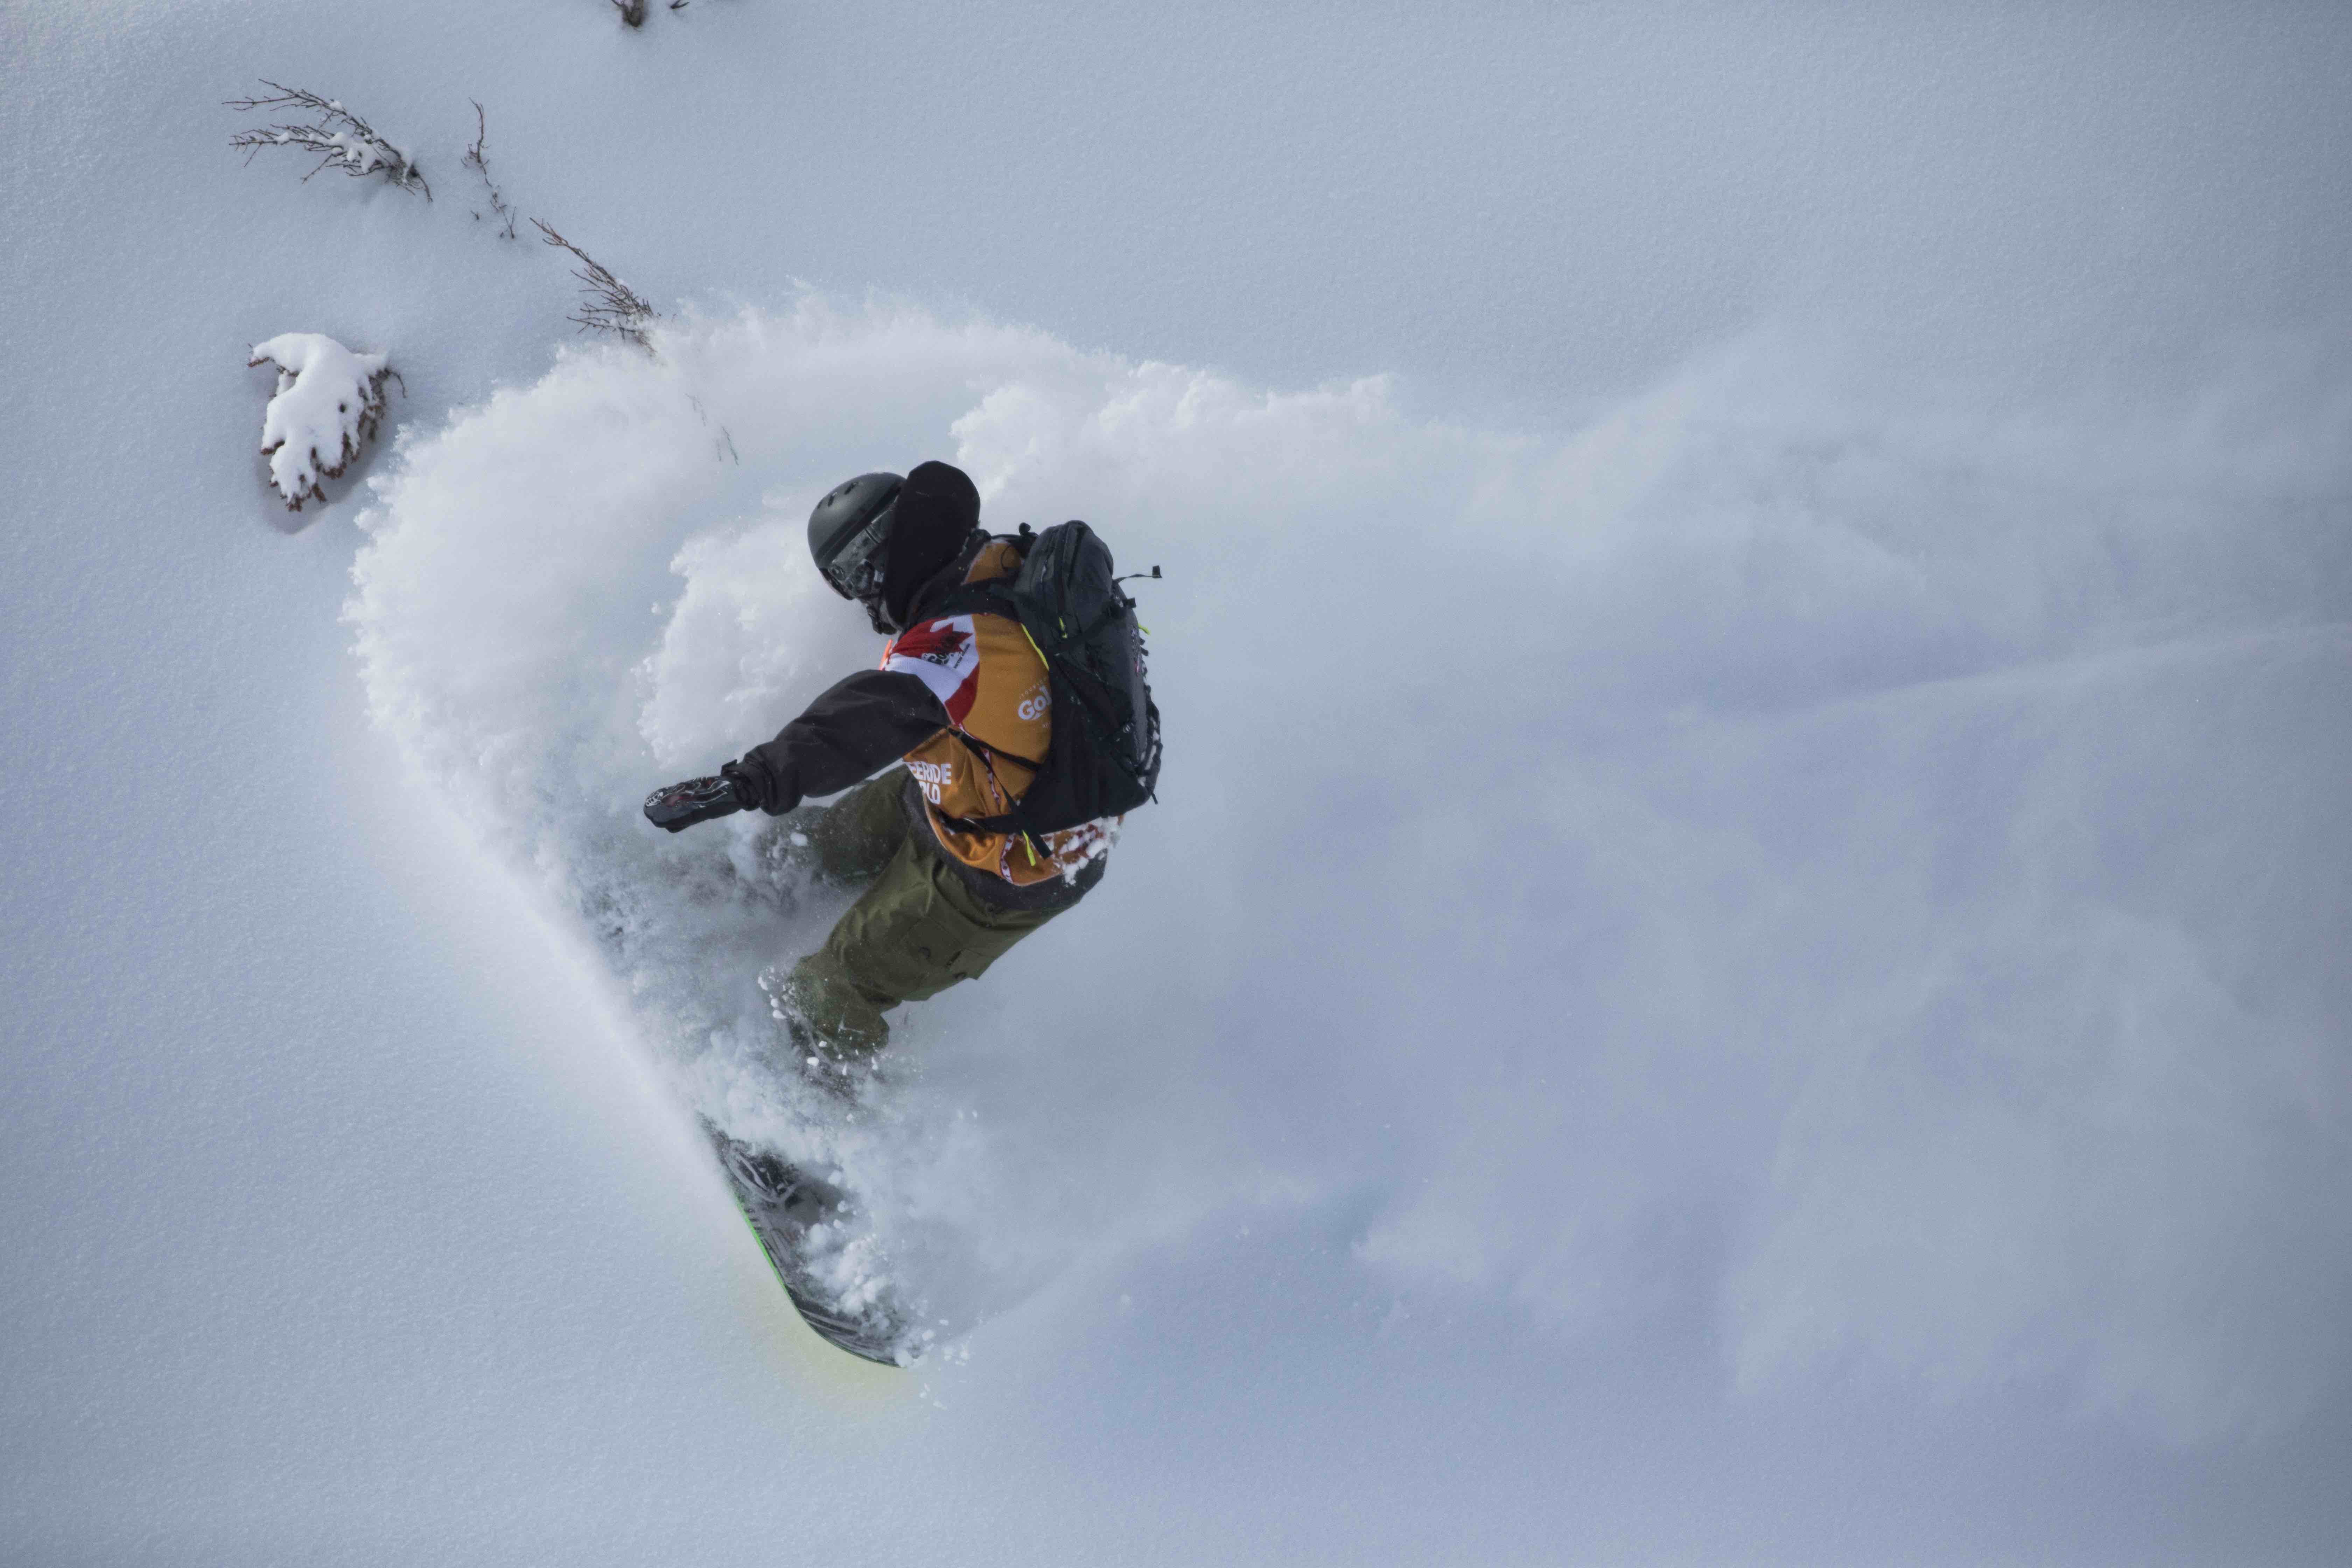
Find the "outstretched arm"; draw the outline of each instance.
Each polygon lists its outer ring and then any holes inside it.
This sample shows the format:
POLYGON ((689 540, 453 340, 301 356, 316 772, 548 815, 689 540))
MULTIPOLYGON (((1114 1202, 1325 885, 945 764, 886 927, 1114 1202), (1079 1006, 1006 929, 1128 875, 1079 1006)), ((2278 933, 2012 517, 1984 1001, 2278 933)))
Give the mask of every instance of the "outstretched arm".
POLYGON ((856 784, 948 725, 948 710, 924 680, 902 671, 869 670, 849 676, 821 695, 775 738, 721 768, 719 774, 666 786, 648 796, 644 808, 647 819, 671 832, 748 808, 782 814, 807 797, 827 795, 856 784))
POLYGON ((736 781, 745 806, 781 815, 808 797, 830 795, 865 779, 947 726, 948 711, 925 682, 910 673, 878 669, 854 673, 825 691, 775 737, 721 771, 736 781))

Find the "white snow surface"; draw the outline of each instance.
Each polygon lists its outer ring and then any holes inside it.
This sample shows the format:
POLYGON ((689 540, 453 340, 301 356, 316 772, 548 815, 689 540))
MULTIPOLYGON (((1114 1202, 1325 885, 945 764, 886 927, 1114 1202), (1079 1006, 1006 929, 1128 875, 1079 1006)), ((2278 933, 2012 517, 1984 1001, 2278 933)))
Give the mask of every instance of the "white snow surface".
POLYGON ((271 364, 278 370, 277 387, 265 408, 260 449, 268 459, 272 482, 291 510, 299 510, 305 500, 322 499, 321 477, 340 477, 352 458, 359 456, 383 412, 382 382, 390 363, 383 353, 355 353, 321 333, 282 333, 252 346, 249 366, 271 364))
POLYGON ((2326 1563, 2341 1557, 2352 1447, 2352 975, 2340 956, 2352 876, 2352 287, 2344 279, 2352 22, 2325 8, 1824 16, 1634 6, 1463 18, 1263 8, 688 6, 630 32, 596 6, 421 5, 401 15, 260 3, 18 6, 0 16, 9 380, 0 434, 22 521, 5 541, 0 915, 0 1558, 43 1563, 2326 1563), (887 1105, 814 1135, 743 1066, 767 1020, 757 974, 817 939, 837 904, 772 873, 758 818, 661 836, 636 816, 646 791, 740 753, 877 646, 804 559, 806 509, 844 475, 936 456, 968 468, 997 526, 1089 518, 1141 584, 1168 767, 1086 905, 905 1021, 887 1105), (644 351, 569 342, 562 258, 383 187, 238 163, 221 102, 258 74, 335 95, 456 168, 483 101, 498 185, 671 310, 644 351), (851 1363, 793 1320, 698 1137, 697 1109, 839 1167, 875 1194, 880 1232, 844 1252, 970 1331, 909 1373, 851 1363), (226 353, 292 320, 400 350, 408 392, 352 493, 292 519, 253 481, 250 384, 226 353), (144 365, 142 440, 123 442, 125 363, 144 365))

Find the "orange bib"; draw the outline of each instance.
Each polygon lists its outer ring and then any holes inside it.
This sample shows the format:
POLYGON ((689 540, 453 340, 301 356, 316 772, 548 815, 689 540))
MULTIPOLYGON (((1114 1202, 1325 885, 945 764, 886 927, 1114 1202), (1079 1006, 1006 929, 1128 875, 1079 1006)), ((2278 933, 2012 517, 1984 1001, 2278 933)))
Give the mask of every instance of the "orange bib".
MULTIPOLYGON (((941 700, 951 725, 906 754, 906 763, 925 797, 930 826, 947 853, 962 863, 1024 887, 1055 876, 1070 876, 1108 850, 1113 823, 1098 822, 1039 836, 964 831, 952 825, 1003 814, 1024 795, 1035 771, 1020 759, 1043 760, 1051 738, 1050 690, 1045 663, 1017 619, 984 613, 950 616, 918 623, 897 635, 885 649, 881 668, 916 675, 941 700), (986 752, 966 743, 967 735, 981 742, 986 752)), ((1017 551, 999 542, 983 549, 964 579, 968 584, 1011 576, 1021 564, 1017 551)))

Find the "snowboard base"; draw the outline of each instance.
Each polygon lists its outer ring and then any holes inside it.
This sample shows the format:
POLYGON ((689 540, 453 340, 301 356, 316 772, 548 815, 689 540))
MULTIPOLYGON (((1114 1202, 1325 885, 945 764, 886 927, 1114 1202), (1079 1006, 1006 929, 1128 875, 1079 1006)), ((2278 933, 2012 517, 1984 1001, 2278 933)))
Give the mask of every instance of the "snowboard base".
POLYGON ((700 1123, 713 1146, 740 1210, 796 1310, 811 1329, 833 1344, 866 1360, 898 1367, 906 1327, 900 1313, 886 1300, 860 1311, 846 1310, 819 1281, 809 1263, 807 1244, 812 1227, 839 1225, 852 1216, 847 1194, 775 1156, 731 1139, 706 1118, 700 1123))

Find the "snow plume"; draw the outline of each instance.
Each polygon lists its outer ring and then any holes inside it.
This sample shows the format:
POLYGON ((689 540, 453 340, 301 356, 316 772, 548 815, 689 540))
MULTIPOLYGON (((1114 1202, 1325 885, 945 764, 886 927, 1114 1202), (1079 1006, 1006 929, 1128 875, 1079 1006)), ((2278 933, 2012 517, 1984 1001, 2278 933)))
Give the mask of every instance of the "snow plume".
POLYGON ((767 824, 739 818, 671 840, 635 819, 644 792, 761 741, 876 644, 809 568, 800 540, 808 506, 844 475, 945 455, 974 474, 995 527, 1088 517, 1129 565, 1165 564, 1143 599, 1170 750, 1159 804, 1132 821, 1103 889, 991 973, 908 1016, 899 1126, 843 1130, 826 1152, 892 1192, 893 1222, 974 1238, 992 1290, 1046 1278, 1076 1251, 1177 1233, 1238 1197, 1346 1208, 1358 1268, 1517 1308, 1568 1334, 1648 1321, 1725 1347, 1727 1387, 1874 1368, 1959 1394, 2023 1376, 2180 1442, 2287 1418, 2340 1385, 2352 1237, 2342 933, 2352 851, 2338 797, 2350 755, 2352 382, 2339 358, 2251 349, 2173 400, 1925 385, 1766 330, 1567 435, 1496 434, 1409 419, 1380 380, 1270 395, 1201 372, 1076 352, 1037 332, 808 301, 656 333, 657 355, 587 352, 404 446, 369 514, 351 612, 373 711, 501 854, 601 942, 625 1002, 698 1104, 781 1136, 790 1119, 743 1068, 761 1048, 757 970, 816 942, 838 903, 776 871, 767 824))

